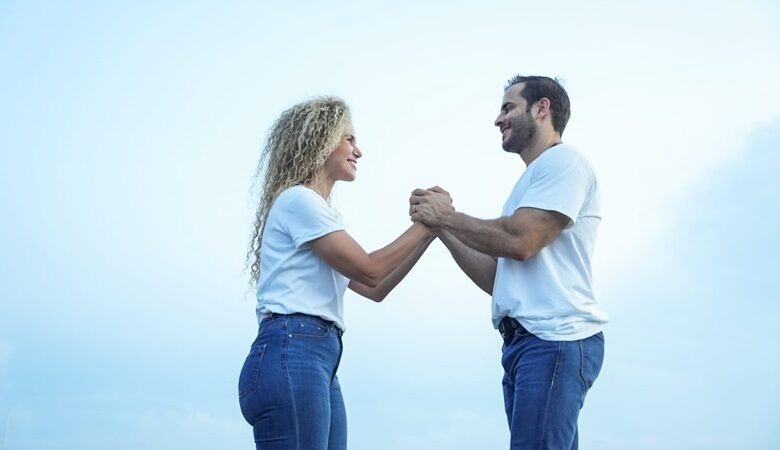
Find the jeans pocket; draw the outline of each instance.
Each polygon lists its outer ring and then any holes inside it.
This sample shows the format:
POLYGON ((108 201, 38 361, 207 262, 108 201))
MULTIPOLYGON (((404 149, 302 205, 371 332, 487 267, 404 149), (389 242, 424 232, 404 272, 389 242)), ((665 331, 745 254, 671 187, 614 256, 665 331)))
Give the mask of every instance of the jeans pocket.
POLYGON ((260 345, 256 345, 251 348, 240 373, 238 386, 239 394, 239 398, 253 391, 257 386, 260 374, 261 364, 268 344, 264 344, 260 345))
POLYGON ((595 335, 579 341, 582 361, 581 362, 581 375, 586 389, 590 389, 594 383, 600 372, 603 363, 604 355, 604 340, 602 332, 595 335))

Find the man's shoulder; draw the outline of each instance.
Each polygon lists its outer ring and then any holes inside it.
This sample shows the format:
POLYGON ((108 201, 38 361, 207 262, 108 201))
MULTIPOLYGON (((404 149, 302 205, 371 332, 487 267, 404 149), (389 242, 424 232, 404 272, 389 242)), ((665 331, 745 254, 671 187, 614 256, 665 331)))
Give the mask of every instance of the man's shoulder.
POLYGON ((538 170, 546 171, 550 170, 555 172, 564 171, 567 169, 575 169, 591 175, 594 175, 592 166, 583 153, 577 148, 568 144, 559 144, 545 151, 539 158, 538 170))
POLYGON ((548 163, 572 161, 581 161, 587 163, 587 160, 582 152, 576 147, 572 145, 564 143, 561 143, 550 148, 543 152, 539 159, 548 163))

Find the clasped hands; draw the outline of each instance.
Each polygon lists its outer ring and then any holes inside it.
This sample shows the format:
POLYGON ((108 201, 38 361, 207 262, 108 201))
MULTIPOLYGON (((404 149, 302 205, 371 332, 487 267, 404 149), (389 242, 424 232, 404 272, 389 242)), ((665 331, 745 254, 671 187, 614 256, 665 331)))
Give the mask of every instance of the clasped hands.
POLYGON ((445 190, 438 186, 427 189, 415 189, 410 198, 409 214, 412 221, 420 222, 427 226, 436 232, 440 230, 447 217, 455 212, 450 194, 445 190))

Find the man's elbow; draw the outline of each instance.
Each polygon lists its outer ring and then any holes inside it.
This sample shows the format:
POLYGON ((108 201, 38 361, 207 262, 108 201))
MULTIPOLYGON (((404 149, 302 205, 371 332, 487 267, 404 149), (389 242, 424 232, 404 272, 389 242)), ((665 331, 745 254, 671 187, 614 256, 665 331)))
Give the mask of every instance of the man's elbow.
POLYGON ((541 248, 523 243, 514 246, 512 250, 512 254, 509 256, 513 259, 521 261, 526 261, 536 256, 540 252, 541 248))
POLYGON ((386 298, 387 294, 386 293, 372 292, 368 297, 368 298, 376 303, 380 303, 386 298))

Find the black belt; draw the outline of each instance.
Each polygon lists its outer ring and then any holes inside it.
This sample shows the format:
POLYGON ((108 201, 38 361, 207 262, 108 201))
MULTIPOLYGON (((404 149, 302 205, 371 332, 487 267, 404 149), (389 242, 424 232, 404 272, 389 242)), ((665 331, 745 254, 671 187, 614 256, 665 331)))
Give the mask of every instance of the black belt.
POLYGON ((524 329, 520 322, 513 318, 512 317, 504 316, 499 323, 498 330, 503 340, 507 343, 511 342, 511 341, 515 334, 518 329, 524 329))

